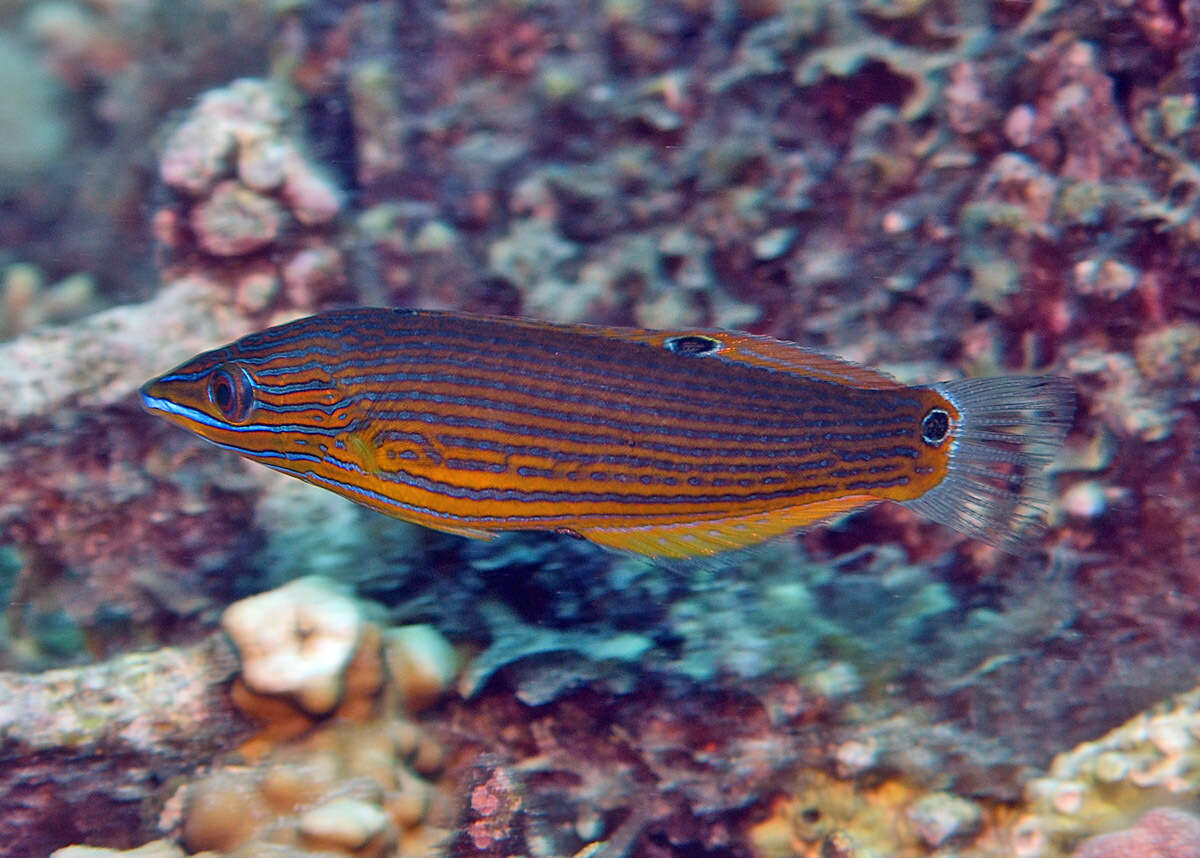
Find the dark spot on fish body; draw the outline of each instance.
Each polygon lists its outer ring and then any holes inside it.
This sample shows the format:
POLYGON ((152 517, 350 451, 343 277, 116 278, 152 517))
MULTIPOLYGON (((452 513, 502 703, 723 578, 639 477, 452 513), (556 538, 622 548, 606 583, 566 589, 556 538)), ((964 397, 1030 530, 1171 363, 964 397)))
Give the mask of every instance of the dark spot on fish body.
POLYGON ((714 338, 700 335, 686 335, 669 338, 664 343, 665 347, 670 351, 676 354, 688 357, 709 355, 720 351, 721 347, 720 341, 714 338))
POLYGON ((949 433, 950 423, 949 413, 942 409, 936 408, 926 414, 921 425, 922 440, 927 444, 934 447, 939 446, 949 433))

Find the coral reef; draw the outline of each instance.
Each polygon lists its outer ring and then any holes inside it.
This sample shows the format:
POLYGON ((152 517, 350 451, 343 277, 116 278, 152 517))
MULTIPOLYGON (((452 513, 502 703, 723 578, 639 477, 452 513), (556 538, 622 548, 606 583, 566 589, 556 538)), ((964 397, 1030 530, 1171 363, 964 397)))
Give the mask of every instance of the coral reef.
POLYGON ((41 855, 72 840, 166 856, 204 848, 239 853, 663 856, 1080 856, 1189 853, 1195 806, 1196 608, 1200 595, 1200 304, 1196 301, 1200 198, 1200 7, 1194 1, 942 2, 927 0, 450 3, 32 0, 5 8, 9 145, 0 162, 0 438, 0 665, 48 672, 0 676, 0 837, 14 855, 41 855), (338 303, 415 305, 609 324, 739 326, 828 349, 913 382, 1020 371, 1071 375, 1079 388, 1079 417, 1056 477, 1048 534, 1022 558, 1007 557, 887 506, 711 567, 666 571, 550 535, 473 543, 390 522, 193 441, 137 413, 136 386, 180 360, 267 323, 338 303), (156 650, 58 673, 47 669, 133 649, 156 650), (238 674, 221 635, 221 616, 245 656, 238 674), (471 656, 456 683, 445 635, 471 656), (225 612, 241 596, 298 581, 225 612), (459 696, 413 718, 451 686, 459 696))
POLYGON ((54 670, 35 675, 0 673, 0 831, 7 855, 43 855, 66 843, 87 839, 117 845, 133 845, 135 838, 152 836, 153 828, 143 816, 143 804, 158 801, 163 782, 191 771, 195 764, 221 750, 232 738, 249 732, 220 690, 236 668, 236 659, 224 640, 211 639, 195 646, 128 655, 87 667, 54 670))
POLYGON ((322 579, 306 578, 295 580, 279 589, 242 600, 225 611, 222 620, 223 628, 233 641, 241 659, 241 679, 248 689, 258 694, 289 697, 310 715, 325 715, 335 708, 342 696, 341 677, 359 645, 363 631, 363 619, 355 601, 333 589, 322 579))
POLYGON ((207 89, 261 68, 278 21, 272 10, 253 0, 155 0, 143 3, 97 3, 84 0, 41 0, 7 5, 5 24, 33 53, 21 74, 52 74, 61 96, 51 105, 32 104, 33 89, 13 82, 9 91, 23 95, 6 100, 6 107, 20 125, 14 143, 52 122, 64 127, 64 139, 55 158, 12 195, 21 203, 0 215, 0 231, 9 245, 22 247, 24 259, 48 271, 53 280, 77 270, 91 273, 106 304, 149 298, 154 284, 154 240, 147 223, 154 206, 147 171, 154 162, 165 118, 207 89))
POLYGON ((467 856, 504 854, 621 856, 662 849, 671 854, 744 854, 741 833, 748 807, 772 792, 783 775, 799 759, 816 754, 820 705, 791 688, 779 688, 775 722, 764 704, 739 692, 691 691, 677 696, 662 688, 636 695, 618 696, 584 693, 527 711, 505 694, 487 693, 472 703, 451 707, 452 732, 467 739, 470 764, 463 775, 466 784, 451 854, 467 856))
MULTIPOLYGON (((365 856, 436 854, 454 814, 452 800, 429 779, 443 770, 445 750, 410 719, 442 696, 457 672, 457 656, 437 631, 419 626, 383 628, 366 617, 378 611, 339 594, 330 582, 312 577, 232 605, 223 616, 235 646, 220 634, 191 649, 126 656, 94 666, 51 671, 34 677, 0 673, 4 771, 0 791, 9 854, 42 854, 74 837, 97 837, 131 846, 154 830, 165 832, 190 852, 291 848, 365 856), (340 657, 302 664, 294 659, 304 621, 320 629, 315 646, 336 637, 340 657), (278 679, 302 671, 299 696, 278 679), (226 762, 230 740, 239 736, 249 740, 226 762), (167 798, 163 786, 179 775, 187 780, 167 798), (262 613, 274 601, 287 603, 289 611, 262 613), (30 825, 29 820, 65 820, 57 827, 30 825), (353 628, 354 636, 334 633, 353 628)), ((162 841, 132 850, 173 852, 176 847, 162 841)))
MULTIPOLYGON (((985 811, 975 802, 950 793, 924 791, 910 782, 894 778, 871 784, 859 784, 835 779, 817 770, 804 772, 800 786, 774 802, 770 816, 752 827, 748 833, 757 858, 792 858, 798 856, 831 854, 856 858, 925 856, 969 844, 977 851, 950 854, 1004 854, 987 848, 988 843, 975 841, 985 820, 985 811)), ((994 827, 999 816, 993 807, 987 811, 988 822, 994 827)))
MULTIPOLYGON (((1200 782, 1195 775, 1200 744, 1200 688, 1170 699, 1141 714, 1103 736, 1057 756, 1045 776, 1032 780, 1027 787, 1029 813, 1015 824, 1016 847, 1021 856, 1059 855, 1087 833, 1114 829, 1133 822, 1141 812, 1157 807, 1181 805, 1200 793, 1200 782)), ((1098 845, 1093 852, 1085 848, 1077 854, 1101 856, 1111 854, 1098 845)), ((1117 842, 1128 842, 1139 835, 1132 834, 1117 842)), ((1153 819, 1145 828, 1153 828, 1153 819)))
POLYGON ((407 718, 441 697, 457 672, 457 657, 443 638, 427 626, 382 628, 367 618, 372 609, 339 592, 328 579, 299 579, 281 588, 231 605, 222 620, 237 649, 242 667, 231 691, 234 704, 261 725, 261 733, 241 748, 242 761, 215 768, 181 788, 167 804, 161 825, 174 831, 189 851, 211 851, 241 854, 273 844, 318 852, 371 856, 436 854, 435 845, 446 838, 452 811, 449 799, 425 779, 442 768, 443 751, 407 718))
POLYGON ((424 778, 440 772, 444 752, 406 718, 441 697, 457 670, 457 660, 448 643, 429 627, 397 627, 384 630, 366 618, 369 608, 340 593, 328 579, 306 578, 231 605, 221 620, 237 649, 241 667, 232 689, 232 703, 262 726, 260 734, 240 748, 242 760, 216 767, 181 788, 167 803, 159 826, 174 831, 189 852, 244 853, 272 847, 368 856, 436 854, 435 845, 446 837, 452 811, 449 799, 424 778))
POLYGON ((47 286, 43 273, 33 265, 15 262, 6 269, 0 283, 0 340, 5 340, 43 324, 63 324, 86 316, 99 309, 95 279, 86 274, 71 275, 47 286))
POLYGON ((1125 831, 1103 835, 1090 839, 1072 853, 1072 858, 1112 858, 1117 855, 1132 858, 1192 858, 1200 855, 1200 818, 1185 812, 1168 808, 1162 808, 1148 812, 1134 825, 1125 831))
POLYGON ((229 600, 233 584, 220 573, 232 559, 252 547, 235 523, 245 517, 251 485, 223 462, 201 467, 205 475, 178 470, 176 462, 190 453, 169 441, 150 454, 146 439, 156 437, 157 426, 142 435, 128 430, 142 419, 123 402, 164 361, 181 360, 203 345, 249 331, 252 323, 224 304, 224 291, 218 285, 196 278, 177 281, 151 302, 110 309, 70 327, 43 328, 0 345, 0 424, 7 437, 0 461, 4 500, 0 510, 0 536, 21 558, 6 619, 13 641, 0 641, 0 660, 9 665, 40 666, 48 656, 71 660, 162 640, 161 624, 170 616, 181 633, 206 623, 205 610, 229 600), (49 647, 46 629, 70 630, 49 647), (168 542, 155 535, 160 528, 173 536, 168 542), (66 637, 78 642, 64 647, 66 637))
POLYGON ((245 79, 207 93, 165 141, 159 167, 162 180, 179 194, 173 204, 162 207, 153 215, 156 234, 173 257, 168 269, 183 272, 219 269, 234 291, 233 300, 242 312, 257 313, 282 306, 294 311, 310 310, 342 293, 345 286, 344 260, 328 234, 342 207, 341 193, 303 151, 302 143, 288 128, 284 92, 269 82, 245 79))

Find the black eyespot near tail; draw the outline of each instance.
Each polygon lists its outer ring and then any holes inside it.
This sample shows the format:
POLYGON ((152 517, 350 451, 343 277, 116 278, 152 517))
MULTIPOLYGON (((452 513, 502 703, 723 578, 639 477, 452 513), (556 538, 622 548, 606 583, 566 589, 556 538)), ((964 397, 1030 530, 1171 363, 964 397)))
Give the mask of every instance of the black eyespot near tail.
POLYGON ((1009 552, 1019 554, 1043 526, 1049 495, 1046 467, 1059 450, 1072 422, 1076 395, 1070 379, 1047 376, 1018 376, 943 382, 932 386, 955 405, 961 416, 950 427, 949 472, 940 484, 919 498, 904 503, 918 513, 1009 552))

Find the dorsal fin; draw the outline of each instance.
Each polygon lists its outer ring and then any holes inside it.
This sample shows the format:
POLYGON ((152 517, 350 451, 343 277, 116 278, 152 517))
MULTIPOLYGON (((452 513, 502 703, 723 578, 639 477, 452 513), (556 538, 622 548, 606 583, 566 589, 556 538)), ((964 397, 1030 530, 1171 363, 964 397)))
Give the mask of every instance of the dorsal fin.
POLYGON ((768 368, 821 381, 833 382, 863 389, 897 389, 904 386, 887 374, 816 350, 778 339, 746 333, 716 330, 636 331, 619 328, 591 329, 612 336, 649 343, 667 349, 678 342, 710 340, 719 343, 719 348, 697 355, 704 359, 724 360, 768 368))
MULTIPOLYGON (((579 323, 559 326, 582 334, 606 336, 627 341, 643 342, 667 349, 673 341, 709 339, 720 344, 720 348, 699 355, 707 359, 715 358, 768 368, 787 373, 864 389, 896 389, 905 387, 890 375, 820 351, 772 337, 719 329, 650 330, 579 323)), ((510 325, 538 330, 543 329, 547 323, 532 320, 506 317, 505 321, 510 325)))

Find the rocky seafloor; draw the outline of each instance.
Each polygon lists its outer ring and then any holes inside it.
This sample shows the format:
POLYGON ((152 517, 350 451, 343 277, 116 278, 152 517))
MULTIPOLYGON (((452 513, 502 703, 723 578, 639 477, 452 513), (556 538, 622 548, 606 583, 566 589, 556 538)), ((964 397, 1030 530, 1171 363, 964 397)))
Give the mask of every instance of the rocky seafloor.
POLYGON ((0 855, 177 855, 552 856, 1175 858, 1200 855, 1200 9, 1196 0, 736 0, 434 3, 226 0, 15 0, 0 5, 0 740, 0 855), (1019 371, 1070 376, 1080 400, 1066 449, 1055 464, 1049 528, 1025 556, 1009 556, 888 505, 765 547, 732 565, 666 570, 559 536, 521 534, 482 544, 392 521, 217 450, 140 411, 137 386, 191 355, 277 321, 347 304, 417 306, 607 324, 743 328, 821 348, 914 382, 1019 371))

